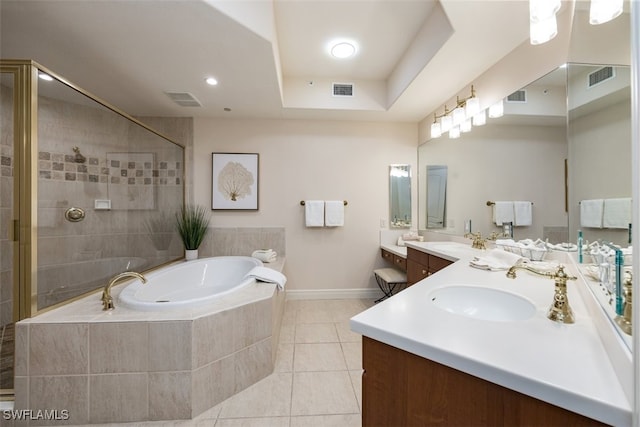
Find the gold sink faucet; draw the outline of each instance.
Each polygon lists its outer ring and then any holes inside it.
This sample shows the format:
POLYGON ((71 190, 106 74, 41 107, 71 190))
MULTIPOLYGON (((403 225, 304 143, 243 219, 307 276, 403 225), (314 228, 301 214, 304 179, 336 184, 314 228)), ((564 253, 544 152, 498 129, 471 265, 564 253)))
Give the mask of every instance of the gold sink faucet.
POLYGON ((486 249, 486 240, 496 240, 499 234, 492 232, 489 237, 483 239, 481 232, 477 232, 475 233, 465 233, 463 237, 472 239, 472 248, 479 249, 483 250, 486 249))
POLYGON ((615 323, 621 328, 623 332, 629 335, 632 335, 632 272, 626 272, 626 277, 624 283, 624 303, 623 314, 616 316, 615 323))
POLYGON ((554 300, 547 313, 547 318, 553 321, 570 324, 575 322, 573 313, 569 304, 566 285, 568 280, 576 280, 576 277, 567 275, 563 265, 559 265, 555 272, 538 270, 525 264, 517 263, 510 268, 506 274, 508 278, 516 279, 516 269, 522 269, 527 270, 536 274, 554 279, 555 283, 555 287, 554 300))
POLYGON ((147 282, 147 280, 142 274, 135 272, 128 272, 128 271, 119 274, 113 277, 105 287, 102 294, 103 310, 112 310, 115 308, 112 297, 110 293, 111 287, 117 282, 124 278, 131 277, 139 279, 143 284, 147 282))

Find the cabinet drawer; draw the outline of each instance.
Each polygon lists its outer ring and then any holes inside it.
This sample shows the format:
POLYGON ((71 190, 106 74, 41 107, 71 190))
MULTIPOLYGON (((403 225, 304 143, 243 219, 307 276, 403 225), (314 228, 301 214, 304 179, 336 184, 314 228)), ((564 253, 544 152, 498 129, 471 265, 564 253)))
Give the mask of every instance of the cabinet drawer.
POLYGON ((407 260, 404 258, 394 254, 394 258, 393 261, 395 266, 400 269, 404 271, 406 271, 407 265, 407 260))
POLYGON ((384 249, 381 249, 381 254, 382 258, 394 265, 397 268, 403 271, 406 271, 406 258, 395 254, 384 249))
POLYGON ((394 254, 384 249, 381 249, 381 254, 382 258, 388 261, 393 263, 394 258, 394 254))

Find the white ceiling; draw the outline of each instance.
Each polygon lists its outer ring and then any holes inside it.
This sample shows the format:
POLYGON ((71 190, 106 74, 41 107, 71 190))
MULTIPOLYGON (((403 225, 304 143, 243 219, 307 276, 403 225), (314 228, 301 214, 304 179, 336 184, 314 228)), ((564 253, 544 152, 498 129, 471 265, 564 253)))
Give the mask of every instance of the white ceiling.
POLYGON ((32 59, 100 98, 133 115, 273 118, 277 117, 370 120, 419 121, 472 83, 476 77, 528 38, 528 2, 521 0, 352 0, 187 0, 165 1, 131 0, 116 1, 76 0, 0 0, 0 57, 7 59, 32 59), (298 82, 353 81, 355 94, 367 100, 363 103, 330 99, 330 94, 306 93, 298 82), (358 54, 350 60, 336 60, 326 53, 326 43, 336 37, 347 37, 359 42, 358 54), (190 92, 201 102, 202 107, 179 107, 165 95, 165 91, 190 92), (206 86, 204 77, 214 75, 221 82, 215 87, 206 86))

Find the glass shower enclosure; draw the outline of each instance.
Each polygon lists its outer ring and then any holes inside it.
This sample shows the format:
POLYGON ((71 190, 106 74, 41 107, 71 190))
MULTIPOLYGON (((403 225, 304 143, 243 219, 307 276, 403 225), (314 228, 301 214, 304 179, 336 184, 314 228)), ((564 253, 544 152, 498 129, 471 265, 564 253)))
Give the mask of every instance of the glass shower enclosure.
POLYGON ((174 227, 175 213, 184 205, 184 147, 116 108, 105 103, 33 61, 0 60, 0 100, 1 132, 0 147, 0 387, 5 396, 11 395, 13 386, 13 325, 16 321, 30 317, 98 290, 113 276, 124 271, 147 271, 183 257, 183 247, 174 227))

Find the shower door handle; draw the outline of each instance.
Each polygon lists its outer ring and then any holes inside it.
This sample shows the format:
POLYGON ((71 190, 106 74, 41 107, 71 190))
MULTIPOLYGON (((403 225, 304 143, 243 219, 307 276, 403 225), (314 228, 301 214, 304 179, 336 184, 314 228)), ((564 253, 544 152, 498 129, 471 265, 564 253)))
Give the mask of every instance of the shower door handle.
POLYGON ((78 222, 83 220, 85 216, 85 213, 83 209, 75 207, 71 207, 65 211, 65 219, 66 219, 71 222, 78 222))

